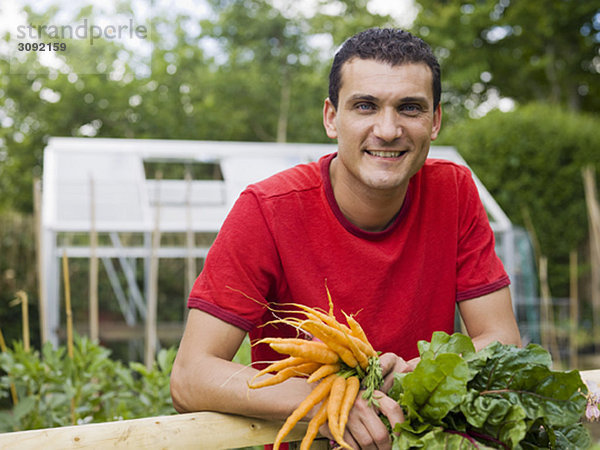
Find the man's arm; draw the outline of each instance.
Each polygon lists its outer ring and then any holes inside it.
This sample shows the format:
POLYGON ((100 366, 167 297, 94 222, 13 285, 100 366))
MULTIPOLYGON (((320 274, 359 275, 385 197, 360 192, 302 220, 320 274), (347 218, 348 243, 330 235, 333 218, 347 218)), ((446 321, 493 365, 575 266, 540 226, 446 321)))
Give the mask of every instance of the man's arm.
POLYGON ((275 386, 253 390, 248 387, 248 381, 258 370, 232 362, 231 361, 245 336, 245 331, 200 310, 192 309, 189 314, 185 330, 179 348, 171 376, 171 393, 175 409, 180 412, 211 411, 230 413, 273 420, 284 420, 308 394, 312 388, 303 380, 292 379, 275 386))
MULTIPOLYGON (((213 411, 237 414, 271 420, 284 420, 310 392, 312 388, 304 379, 290 379, 278 385, 253 390, 248 388, 248 382, 257 370, 231 362, 245 335, 244 331, 204 312, 192 309, 189 314, 185 330, 174 365, 171 377, 171 392, 175 409, 180 412, 213 411)), ((379 411, 387 416, 391 423, 402 421, 402 413, 398 404, 386 397, 380 399, 380 408, 369 407, 362 398, 357 400, 358 408, 353 408, 347 427, 347 435, 350 444, 367 449, 376 448, 389 448, 390 440, 387 430, 377 415, 379 411)), ((393 365, 393 360, 384 359, 384 369, 387 373, 393 365)), ((326 437, 331 437, 328 429, 326 425, 320 430, 326 437)), ((316 411, 315 407, 304 420, 309 420, 316 411)))
POLYGON ((462 301, 458 303, 460 313, 466 328, 467 332, 472 339, 476 349, 479 350, 483 348, 494 341, 498 341, 504 344, 512 344, 520 346, 521 342, 520 334, 514 314, 512 306, 510 291, 508 287, 504 288, 480 297, 462 301))

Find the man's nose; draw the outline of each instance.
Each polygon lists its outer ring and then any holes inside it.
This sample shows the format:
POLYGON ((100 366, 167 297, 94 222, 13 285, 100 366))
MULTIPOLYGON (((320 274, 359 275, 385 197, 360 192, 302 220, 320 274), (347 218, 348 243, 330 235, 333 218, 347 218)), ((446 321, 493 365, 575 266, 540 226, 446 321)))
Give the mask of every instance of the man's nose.
POLYGON ((379 112, 373 130, 376 136, 386 142, 391 142, 402 135, 402 129, 397 112, 391 108, 387 108, 379 112))

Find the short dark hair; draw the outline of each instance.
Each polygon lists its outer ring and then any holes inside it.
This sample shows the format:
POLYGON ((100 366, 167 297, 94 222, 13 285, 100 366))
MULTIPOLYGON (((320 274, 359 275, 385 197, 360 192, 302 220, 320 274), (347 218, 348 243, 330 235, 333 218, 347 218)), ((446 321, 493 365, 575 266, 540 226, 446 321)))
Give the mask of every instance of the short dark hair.
POLYGON ((387 28, 372 28, 361 32, 349 38, 337 52, 334 58, 329 76, 329 99, 337 110, 339 91, 341 87, 341 70, 344 63, 355 57, 363 59, 371 59, 382 62, 388 63, 393 66, 408 63, 424 63, 431 69, 433 81, 434 108, 439 104, 441 96, 441 73, 439 64, 429 45, 421 39, 404 30, 387 28))

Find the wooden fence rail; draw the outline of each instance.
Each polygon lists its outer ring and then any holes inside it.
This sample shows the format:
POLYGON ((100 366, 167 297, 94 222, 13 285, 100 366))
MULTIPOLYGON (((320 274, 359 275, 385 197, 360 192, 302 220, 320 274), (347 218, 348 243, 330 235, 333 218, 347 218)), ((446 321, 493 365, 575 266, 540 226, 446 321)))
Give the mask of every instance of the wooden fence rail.
MULTIPOLYGON (((262 445, 272 443, 282 423, 212 412, 201 412, 103 423, 6 433, 0 435, 0 450, 31 450, 104 449, 142 449, 146 450, 159 449, 200 449, 204 450, 237 448, 262 445)), ((600 384, 600 370, 580 371, 585 382, 600 384)), ((306 428, 306 424, 298 424, 286 439, 292 442, 301 440, 306 428)), ((316 450, 327 449, 327 441, 318 439, 312 447, 316 450)))
MULTIPOLYGON (((179 450, 194 449, 208 450, 237 448, 262 445, 272 443, 282 423, 212 412, 192 413, 110 422, 13 432, 0 434, 0 450, 42 450, 91 449, 97 450, 106 449, 175 449, 179 450)), ((298 424, 288 436, 286 441, 300 441, 306 429, 306 424, 298 424)), ((327 441, 321 440, 315 442, 312 448, 322 450, 327 449, 327 441)))

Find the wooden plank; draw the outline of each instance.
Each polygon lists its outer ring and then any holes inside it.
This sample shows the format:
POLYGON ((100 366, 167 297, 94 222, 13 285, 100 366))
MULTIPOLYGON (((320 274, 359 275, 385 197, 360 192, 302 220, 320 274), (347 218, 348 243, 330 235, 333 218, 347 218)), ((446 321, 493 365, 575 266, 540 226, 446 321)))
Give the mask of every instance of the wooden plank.
MULTIPOLYGON (((272 443, 282 423, 213 412, 194 413, 129 420, 7 433, 0 434, 0 448, 4 450, 37 450, 41 447, 45 450, 95 449, 122 449, 141 448, 149 450, 157 449, 227 449, 263 445, 272 443)), ((306 430, 306 423, 299 423, 286 438, 286 442, 300 441, 306 430)), ((580 371, 583 381, 600 385, 600 370, 580 371)), ((327 449, 327 440, 322 439, 314 442, 313 450, 327 449)))
MULTIPOLYGON (((272 443, 282 423, 211 412, 199 412, 186 414, 112 422, 8 433, 0 434, 0 447, 4 450, 32 450, 94 449, 127 449, 131 448, 156 449, 222 449, 261 445, 272 443)), ((301 439, 306 429, 306 424, 298 424, 285 441, 297 441, 301 439)))
POLYGON ((600 369, 596 369, 598 370, 590 370, 582 371, 580 372, 582 379, 586 382, 590 382, 595 383, 600 386, 600 369))

